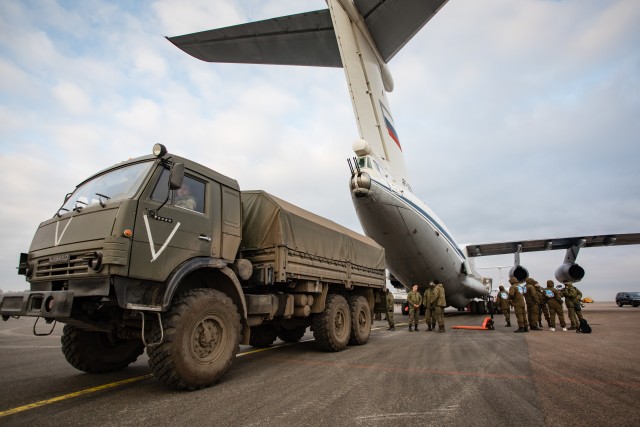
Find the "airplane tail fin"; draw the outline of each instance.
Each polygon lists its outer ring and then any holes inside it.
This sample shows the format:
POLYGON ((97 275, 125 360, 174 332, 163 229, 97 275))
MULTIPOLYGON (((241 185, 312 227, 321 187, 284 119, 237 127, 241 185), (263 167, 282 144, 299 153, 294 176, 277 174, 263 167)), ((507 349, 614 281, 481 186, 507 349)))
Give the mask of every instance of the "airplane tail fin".
POLYGON ((448 0, 327 0, 329 9, 276 18, 169 38, 171 42, 187 53, 204 61, 219 62, 344 67, 360 137, 366 141, 364 152, 371 150, 381 159, 385 161, 395 180, 406 185, 406 171, 400 139, 393 120, 386 93, 393 90, 393 80, 386 64, 437 12, 448 0))

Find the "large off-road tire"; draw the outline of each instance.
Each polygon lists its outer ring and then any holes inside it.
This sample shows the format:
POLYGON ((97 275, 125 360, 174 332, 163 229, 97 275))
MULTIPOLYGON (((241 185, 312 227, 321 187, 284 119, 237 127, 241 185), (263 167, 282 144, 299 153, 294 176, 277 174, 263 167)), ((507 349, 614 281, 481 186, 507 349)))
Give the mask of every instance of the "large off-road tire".
POLYGON ((349 342, 351 327, 351 317, 349 307, 346 300, 342 295, 334 294, 329 294, 326 299, 325 310, 313 317, 313 323, 314 337, 319 348, 325 351, 335 352, 344 350, 349 342))
POLYGON ((363 345, 367 343, 370 335, 372 323, 370 307, 366 298, 362 296, 351 295, 348 299, 351 317, 351 330, 349 344, 354 345, 363 345))
POLYGON ((285 329, 283 328, 279 330, 278 337, 283 341, 289 343, 294 343, 299 341, 304 335, 306 331, 307 327, 305 326, 300 326, 292 329, 285 329))
POLYGON ((250 345, 254 347, 265 348, 270 346, 274 342, 277 337, 278 333, 277 329, 272 325, 259 325, 261 326, 252 327, 251 330, 250 341, 250 345))
POLYGON ((65 325, 61 336, 62 350, 67 361, 76 369, 89 373, 103 373, 121 370, 137 360, 144 350, 144 346, 140 340, 125 340, 119 339, 105 332, 86 331, 70 325, 65 325))
MULTIPOLYGON (((239 349, 240 331, 240 317, 232 300, 222 292, 212 289, 193 289, 182 294, 176 298, 169 309, 162 317, 164 332, 164 340, 160 345, 147 348, 149 364, 156 378, 172 388, 193 390, 202 388, 215 384, 229 369, 239 349)), ((154 340, 159 339, 159 329, 155 327, 154 340)))

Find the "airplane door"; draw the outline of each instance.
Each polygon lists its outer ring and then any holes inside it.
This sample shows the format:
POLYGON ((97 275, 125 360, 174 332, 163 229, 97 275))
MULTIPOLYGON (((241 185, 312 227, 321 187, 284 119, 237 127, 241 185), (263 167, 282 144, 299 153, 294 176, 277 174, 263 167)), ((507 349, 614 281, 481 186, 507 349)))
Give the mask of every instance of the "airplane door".
POLYGON ((210 181, 190 170, 186 170, 182 188, 170 192, 168 202, 160 208, 167 196, 169 171, 165 168, 159 175, 155 185, 150 185, 140 198, 135 225, 129 273, 131 277, 151 280, 164 281, 176 267, 191 258, 201 256, 210 256, 212 243, 210 181))

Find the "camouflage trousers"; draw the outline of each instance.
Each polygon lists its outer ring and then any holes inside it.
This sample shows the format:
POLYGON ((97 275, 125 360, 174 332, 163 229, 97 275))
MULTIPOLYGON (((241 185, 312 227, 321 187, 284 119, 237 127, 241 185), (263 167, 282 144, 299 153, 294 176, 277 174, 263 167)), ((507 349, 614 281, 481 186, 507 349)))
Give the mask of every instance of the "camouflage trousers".
POLYGON ((557 309, 555 308, 551 305, 549 305, 550 321, 551 327, 554 328, 556 324, 555 319, 557 314, 559 321, 561 327, 565 328, 566 324, 562 308, 557 309))
POLYGON ((569 320, 571 324, 572 327, 576 327, 579 325, 579 321, 583 318, 581 313, 580 311, 576 311, 574 307, 567 307, 568 314, 569 320))
POLYGON ((501 309, 503 316, 504 314, 505 322, 508 324, 510 324, 510 308, 508 307, 501 309))
POLYGON ((395 323, 394 322, 394 312, 392 311, 387 311, 386 315, 387 317, 388 322, 390 327, 394 327, 395 323))
POLYGON ((437 321, 438 326, 444 326, 444 317, 443 315, 444 311, 444 307, 436 306, 435 309, 435 313, 434 315, 436 323, 437 321))
POLYGON ((419 320, 419 308, 415 308, 409 307, 409 325, 415 324, 417 327, 419 320))
POLYGON ((528 327, 527 315, 525 306, 519 307, 521 306, 514 306, 514 310, 518 325, 519 329, 520 328, 528 327))
POLYGON ((532 304, 527 304, 527 308, 528 320, 529 325, 533 327, 538 325, 539 309, 538 304, 536 303, 530 303, 532 304))
POLYGON ((435 317, 435 307, 427 307, 425 311, 425 322, 427 326, 431 325, 431 326, 435 325, 436 320, 435 317))
POLYGON ((538 318, 538 324, 541 325, 542 316, 543 314, 549 328, 551 325, 549 311, 548 305, 545 303, 539 305, 538 318))

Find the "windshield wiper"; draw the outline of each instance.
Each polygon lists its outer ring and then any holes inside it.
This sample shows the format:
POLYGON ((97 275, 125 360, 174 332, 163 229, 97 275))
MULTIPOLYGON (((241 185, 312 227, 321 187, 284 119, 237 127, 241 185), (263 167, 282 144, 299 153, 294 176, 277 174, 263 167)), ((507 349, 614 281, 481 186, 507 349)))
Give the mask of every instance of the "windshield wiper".
POLYGON ((89 204, 85 202, 80 200, 76 200, 75 205, 73 209, 73 211, 77 211, 78 212, 84 208, 84 207, 88 205, 89 204), (84 206, 79 206, 78 203, 80 203, 84 205, 84 206))
POLYGON ((103 202, 102 198, 105 198, 107 201, 110 200, 110 197, 102 194, 100 193, 95 193, 99 198, 99 205, 100 203, 101 207, 105 207, 105 203, 103 202))
POLYGON ((61 207, 56 213, 55 215, 59 217, 61 217, 60 211, 63 210, 67 212, 69 212, 69 210, 63 207, 61 207))

